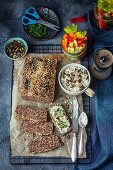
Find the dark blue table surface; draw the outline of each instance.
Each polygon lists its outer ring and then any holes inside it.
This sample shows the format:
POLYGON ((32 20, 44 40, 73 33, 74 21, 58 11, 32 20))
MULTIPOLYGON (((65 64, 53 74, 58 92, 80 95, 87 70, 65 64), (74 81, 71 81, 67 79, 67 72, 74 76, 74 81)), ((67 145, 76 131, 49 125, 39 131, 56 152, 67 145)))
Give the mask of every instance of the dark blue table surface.
MULTIPOLYGON (((10 122, 11 106, 11 88, 12 66, 12 61, 11 61, 5 57, 4 52, 4 44, 9 38, 16 37, 20 37, 26 40, 29 45, 36 44, 36 45, 41 44, 61 44, 61 40, 63 33, 63 28, 61 31, 56 37, 50 40, 46 41, 37 41, 30 38, 24 33, 23 27, 21 21, 22 16, 25 10, 26 9, 31 6, 37 7, 42 6, 48 7, 52 9, 57 13, 61 20, 62 26, 63 27, 69 25, 71 25, 70 20, 74 17, 80 16, 84 14, 88 9, 92 9, 94 5, 95 0, 39 0, 1 0, 0 3, 0 170, 12 170, 14 169, 21 170, 25 169, 30 170, 37 170, 35 169, 42 170, 71 170, 73 167, 73 165, 14 165, 10 165, 9 160, 9 148, 10 144, 9 137, 10 122)), ((80 29, 83 30, 89 30, 88 28, 88 24, 89 23, 86 22, 82 23, 78 23, 80 29)), ((89 32, 88 35, 88 39, 89 37, 88 44, 88 54, 90 54, 91 44, 91 38, 89 32)))

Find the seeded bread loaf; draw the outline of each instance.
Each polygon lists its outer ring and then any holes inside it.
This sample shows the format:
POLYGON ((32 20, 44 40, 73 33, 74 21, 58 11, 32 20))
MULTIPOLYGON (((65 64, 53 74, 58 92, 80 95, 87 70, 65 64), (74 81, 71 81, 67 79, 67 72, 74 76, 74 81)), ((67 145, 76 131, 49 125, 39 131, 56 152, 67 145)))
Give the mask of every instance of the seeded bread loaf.
POLYGON ((50 107, 50 116, 54 125, 56 128, 59 134, 63 136, 64 135, 65 135, 71 131, 72 129, 72 127, 69 119, 63 107, 61 106, 63 105, 57 104, 51 104, 50 107))
POLYGON ((26 57, 24 66, 23 81, 22 87, 21 90, 21 94, 23 98, 23 99, 27 100, 31 100, 40 102, 41 103, 49 103, 53 102, 54 98, 55 85, 56 73, 57 59, 40 58, 30 57, 26 57))
POLYGON ((42 136, 43 135, 52 135, 53 133, 53 123, 49 122, 36 122, 25 120, 23 120, 20 126, 20 129, 24 132, 30 133, 42 136))
POLYGON ((21 118, 22 119, 31 120, 35 122, 41 122, 39 121, 46 122, 47 122, 47 110, 46 109, 42 109, 35 106, 20 105, 18 105, 15 111, 17 117, 21 118))
POLYGON ((58 137, 54 135, 50 135, 52 136, 45 136, 40 138, 34 139, 34 140, 29 142, 28 145, 28 151, 31 153, 38 153, 47 152, 52 150, 61 146, 61 144, 58 137))

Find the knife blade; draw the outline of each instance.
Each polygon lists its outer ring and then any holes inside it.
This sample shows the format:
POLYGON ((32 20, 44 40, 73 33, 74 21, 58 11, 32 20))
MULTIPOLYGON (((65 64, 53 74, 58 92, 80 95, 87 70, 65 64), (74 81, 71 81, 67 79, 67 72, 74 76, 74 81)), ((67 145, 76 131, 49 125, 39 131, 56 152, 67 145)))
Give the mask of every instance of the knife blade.
POLYGON ((72 151, 71 156, 72 162, 76 162, 75 161, 77 157, 77 142, 76 135, 78 131, 78 124, 79 110, 78 102, 76 97, 73 97, 73 116, 72 120, 73 134, 73 138, 72 151))
POLYGON ((78 111, 79 105, 78 107, 78 102, 76 97, 73 97, 73 113, 72 122, 73 130, 72 128, 73 132, 73 133, 77 133, 78 131, 78 118, 79 116, 78 111))

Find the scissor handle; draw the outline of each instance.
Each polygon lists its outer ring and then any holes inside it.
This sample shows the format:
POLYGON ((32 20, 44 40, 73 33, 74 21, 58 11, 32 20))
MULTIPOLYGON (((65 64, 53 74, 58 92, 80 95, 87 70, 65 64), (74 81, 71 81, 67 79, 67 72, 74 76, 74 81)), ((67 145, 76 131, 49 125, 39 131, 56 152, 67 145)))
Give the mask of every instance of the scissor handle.
POLYGON ((24 17, 23 15, 22 20, 23 25, 36 24, 38 22, 35 20, 33 20, 25 16, 24 17), (23 21, 26 20, 27 20, 27 22, 23 21))
POLYGON ((30 14, 31 15, 37 19, 40 17, 37 12, 35 8, 33 7, 29 7, 25 12, 26 14, 30 14), (30 12, 31 11, 33 12, 30 12))

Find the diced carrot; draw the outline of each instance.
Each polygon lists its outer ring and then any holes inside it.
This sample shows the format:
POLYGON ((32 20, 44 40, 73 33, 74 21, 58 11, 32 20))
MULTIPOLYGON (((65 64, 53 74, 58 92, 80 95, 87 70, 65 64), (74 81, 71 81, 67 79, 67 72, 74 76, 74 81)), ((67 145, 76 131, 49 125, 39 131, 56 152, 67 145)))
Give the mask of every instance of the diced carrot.
POLYGON ((63 43, 63 46, 67 47, 68 43, 68 39, 66 38, 63 43))
POLYGON ((68 47, 64 47, 64 50, 67 51, 68 51, 68 47))
POLYGON ((100 13, 103 17, 105 15, 103 11, 102 10, 98 8, 99 15, 100 13))
POLYGON ((84 38, 82 38, 78 40, 81 41, 81 45, 84 41, 84 38))
POLYGON ((77 36, 75 33, 74 34, 73 38, 76 40, 77 36))
POLYGON ((69 38, 69 41, 73 42, 75 40, 73 38, 69 38))
POLYGON ((72 42, 74 41, 69 41, 69 44, 72 42))
POLYGON ((83 42, 80 41, 78 41, 78 45, 79 45, 83 42))
POLYGON ((65 50, 68 51, 68 47, 66 47, 65 50))
POLYGON ((84 39, 85 42, 87 40, 87 36, 85 36, 84 39))
POLYGON ((83 50, 85 48, 85 44, 84 43, 79 46, 83 47, 83 50))
POLYGON ((77 34, 75 33, 73 33, 73 36, 77 36, 77 34))
MULTIPOLYGON (((102 20, 99 16, 98 18, 98 16, 95 12, 95 16, 98 21, 97 26, 101 27, 99 28, 101 29, 105 29, 105 30, 109 29, 109 25, 108 25, 107 21, 102 20)), ((98 9, 99 14, 102 14, 100 15, 105 16, 105 13, 100 9, 98 9)), ((112 14, 112 16, 113 16, 113 15, 112 14)))
POLYGON ((63 39, 66 39, 67 38, 67 34, 66 33, 63 37, 63 39))
POLYGON ((108 29, 107 26, 106 22, 100 19, 99 21, 99 25, 101 29, 108 29))
POLYGON ((67 38, 69 39, 69 34, 67 34, 67 38))
POLYGON ((72 38, 73 38, 73 34, 69 33, 69 37, 72 38))
POLYGON ((65 40, 62 39, 62 43, 64 47, 65 40))

